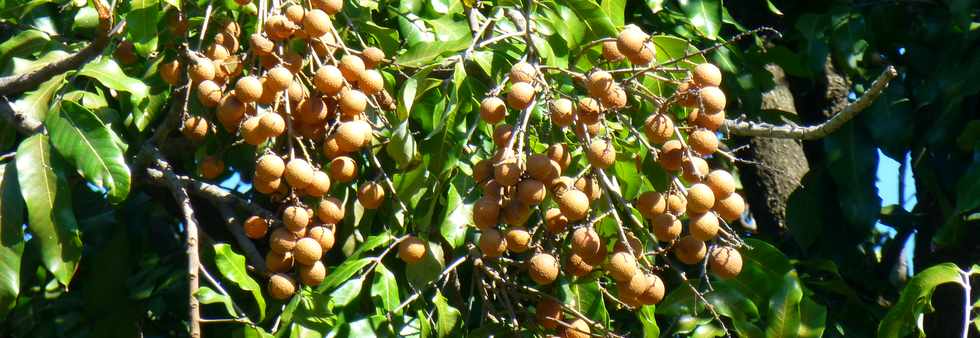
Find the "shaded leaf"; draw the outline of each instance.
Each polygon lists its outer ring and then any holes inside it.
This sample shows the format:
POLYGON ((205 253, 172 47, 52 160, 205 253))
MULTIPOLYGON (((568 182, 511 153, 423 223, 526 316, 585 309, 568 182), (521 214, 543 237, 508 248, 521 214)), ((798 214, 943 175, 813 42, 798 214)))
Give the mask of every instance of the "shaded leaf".
POLYGON ((257 282, 248 275, 245 257, 236 253, 232 250, 231 246, 225 243, 214 244, 215 258, 215 263, 222 275, 227 279, 233 282, 243 290, 251 292, 257 303, 259 310, 260 320, 264 319, 266 306, 265 299, 262 294, 262 288, 257 282))
POLYGON ((0 164, 0 317, 5 317, 8 311, 12 308, 19 293, 21 258, 24 248, 24 235, 23 230, 24 202, 20 194, 20 189, 17 179, 16 165, 10 163, 0 164))
POLYGON ((135 50, 141 56, 146 57, 156 51, 158 43, 158 36, 157 24, 161 13, 158 0, 135 0, 131 2, 131 9, 126 15, 127 24, 126 29, 126 33, 128 41, 132 42, 135 50))
POLYGON ((963 283, 959 268, 952 263, 944 263, 929 268, 915 275, 908 283, 902 291, 898 301, 887 313, 880 323, 877 332, 879 337, 901 337, 909 335, 915 327, 922 331, 921 322, 916 319, 919 315, 933 311, 931 303, 932 294, 939 285, 947 283, 963 283))
POLYGON ((203 304, 208 304, 223 303, 229 315, 237 317, 237 313, 234 308, 232 301, 228 296, 218 293, 206 286, 200 286, 194 296, 203 304))
POLYGON ((460 312, 455 308, 449 305, 446 299, 438 289, 432 301, 436 307, 437 318, 436 327, 438 337, 445 337, 452 336, 454 329, 460 324, 460 312))
POLYGON ((374 276, 374 280, 372 284, 371 293, 372 297, 380 300, 380 307, 387 311, 393 311, 400 303, 398 284, 395 275, 382 264, 378 264, 375 268, 374 276))

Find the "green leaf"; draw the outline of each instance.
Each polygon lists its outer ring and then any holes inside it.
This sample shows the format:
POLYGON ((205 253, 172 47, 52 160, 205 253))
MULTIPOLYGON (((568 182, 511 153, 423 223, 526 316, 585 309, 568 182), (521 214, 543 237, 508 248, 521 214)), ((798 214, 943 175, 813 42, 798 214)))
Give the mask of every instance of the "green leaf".
POLYGON ((594 278, 578 278, 573 281, 562 279, 561 289, 564 303, 569 304, 585 315, 601 323, 607 324, 609 321, 609 315, 604 304, 603 296, 599 288, 598 281, 594 278))
POLYGON ((393 311, 400 303, 398 284, 395 275, 382 264, 377 264, 374 274, 374 279, 371 290, 371 296, 376 299, 380 300, 380 307, 387 311, 393 311))
POLYGON ((613 37, 618 36, 618 31, 609 16, 604 12, 602 8, 592 0, 570 0, 562 3, 572 10, 586 25, 587 31, 598 37, 613 37))
POLYGON ((660 336, 660 329, 656 321, 655 314, 655 306, 645 306, 641 307, 639 312, 637 312, 637 316, 639 319, 643 327, 643 338, 656 338, 660 336))
POLYGON ((784 14, 773 4, 772 0, 767 0, 767 6, 770 11, 774 14, 778 15, 779 16, 783 16, 784 14))
POLYGON ((33 29, 28 29, 20 32, 0 44, 0 69, 6 69, 7 63, 16 56, 29 55, 39 50, 50 41, 50 37, 45 33, 41 31, 33 29))
POLYGON ((135 50, 141 56, 146 57, 156 51, 158 43, 158 35, 157 24, 161 14, 164 13, 159 9, 159 0, 132 0, 130 10, 126 15, 127 24, 126 29, 126 33, 128 41, 132 42, 135 50))
POLYGON ((721 20, 721 10, 720 1, 716 0, 689 0, 685 1, 680 1, 681 7, 686 14, 691 24, 705 37, 711 40, 715 40, 718 36, 720 30, 721 20))
POLYGON ((957 283, 962 285, 963 281, 960 270, 954 263, 944 263, 929 268, 915 275, 908 283, 902 291, 898 301, 887 313, 878 326, 878 337, 901 337, 908 336, 914 327, 922 331, 921 322, 916 319, 919 315, 933 311, 931 303, 932 294, 939 285, 947 283, 957 283))
POLYGON ((195 297, 203 304, 223 303, 229 315, 236 317, 238 316, 230 297, 216 292, 210 288, 205 286, 203 286, 198 288, 197 292, 195 293, 195 297))
POLYGON ((437 317, 436 327, 438 337, 450 337, 460 321, 460 312, 455 308, 449 305, 446 299, 438 289, 432 301, 436 307, 437 317))
POLYGON ((13 103, 13 108, 18 112, 33 117, 38 120, 43 121, 46 117, 50 108, 50 101, 53 95, 63 86, 66 74, 61 74, 55 76, 41 84, 36 90, 28 92, 21 98, 13 103))
POLYGON ((466 35, 454 40, 448 41, 431 41, 419 43, 410 47, 403 53, 396 58, 397 62, 401 65, 412 67, 417 67, 424 66, 446 53, 462 51, 468 47, 472 39, 470 35, 466 35))
POLYGON ((72 101, 64 101, 56 113, 48 115, 45 123, 51 137, 51 142, 61 155, 77 168, 79 172, 86 180, 99 187, 108 190, 109 200, 113 203, 119 203, 126 199, 130 190, 131 176, 128 166, 125 161, 124 151, 118 147, 117 142, 119 138, 112 130, 106 127, 92 111, 72 101))
POLYGON ((398 165, 399 169, 405 170, 412 164, 417 161, 419 156, 415 140, 409 128, 409 120, 406 119, 395 129, 390 139, 390 142, 386 145, 385 149, 387 153, 398 165))
POLYGON ((837 199, 845 219, 850 223, 855 235, 863 235, 871 230, 880 213, 881 201, 875 182, 878 162, 878 153, 866 132, 851 122, 824 139, 824 146, 827 157, 828 168, 837 188, 837 199))
POLYGON ((96 80, 105 86, 114 90, 130 93, 130 102, 134 110, 134 114, 138 120, 141 118, 147 105, 147 98, 150 94, 148 86, 140 80, 126 75, 117 63, 112 59, 108 57, 102 57, 99 59, 89 63, 82 68, 78 75, 90 77, 96 80))
POLYGON ((448 190, 447 195, 446 209, 449 210, 446 215, 440 226, 440 232, 449 245, 454 249, 459 247, 465 244, 466 234, 472 219, 472 212, 473 204, 465 201, 456 188, 455 184, 451 184, 448 190))
POLYGON ((745 240, 752 249, 744 248, 739 251, 743 257, 743 267, 741 272, 736 278, 725 280, 719 280, 714 284, 733 288, 757 305, 766 305, 770 298, 781 286, 781 279, 793 268, 788 258, 772 245, 760 240, 750 238, 745 240))
POLYGON ((72 23, 71 30, 76 33, 83 32, 89 32, 98 27, 99 21, 98 11, 93 7, 81 7, 75 15, 72 23))
POLYGON ((800 319, 799 304, 803 296, 803 292, 795 272, 791 272, 784 275, 782 286, 772 297, 769 302, 769 312, 767 319, 769 324, 766 330, 766 337, 770 338, 797 337, 797 333, 800 325, 800 319))
POLYGON ((62 285, 67 286, 76 272, 82 251, 82 243, 77 223, 73 211, 68 183, 63 174, 63 164, 61 159, 51 154, 48 136, 41 134, 36 134, 22 141, 17 151, 16 162, 18 181, 22 196, 27 206, 29 219, 28 226, 32 235, 32 240, 36 240, 41 251, 41 259, 46 268, 53 273, 56 278, 62 285))
POLYGON ((363 276, 358 276, 360 277, 348 280, 330 294, 330 298, 334 305, 342 307, 347 305, 355 299, 360 293, 364 280, 363 276))
POLYGON ((331 289, 339 285, 343 282, 347 280, 361 269, 372 262, 374 258, 366 258, 356 259, 353 255, 329 274, 318 288, 317 291, 322 292, 325 290, 331 289))
POLYGON ((601 8, 605 14, 609 17, 612 23, 616 26, 622 26, 625 24, 624 22, 626 2, 625 0, 601 0, 601 8))
POLYGON ((215 263, 223 276, 237 285, 243 290, 251 292, 257 303, 259 310, 260 320, 264 319, 266 306, 265 299, 262 294, 262 288, 256 281, 249 276, 246 267, 246 261, 245 257, 236 253, 232 250, 231 246, 225 243, 214 244, 215 258, 215 263))
POLYGON ((20 194, 20 189, 17 179, 16 166, 9 163, 0 164, 0 317, 6 317, 7 312, 12 308, 19 293, 21 259, 24 248, 23 218, 24 214, 24 202, 20 194))
POLYGON ((362 243, 358 244, 358 249, 352 253, 350 257, 360 257, 364 253, 379 247, 386 244, 395 239, 388 231, 386 231, 379 234, 370 237, 362 243))

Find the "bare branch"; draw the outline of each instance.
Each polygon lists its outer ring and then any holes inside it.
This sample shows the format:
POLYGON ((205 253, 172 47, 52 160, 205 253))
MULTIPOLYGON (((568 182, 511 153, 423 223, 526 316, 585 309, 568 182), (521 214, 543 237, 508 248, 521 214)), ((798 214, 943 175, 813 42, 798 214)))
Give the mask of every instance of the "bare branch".
POLYGON ((8 101, 4 97, 3 102, 0 102, 0 117, 15 128, 20 133, 23 135, 32 135, 40 132, 44 130, 43 123, 33 117, 16 111, 13 107, 12 103, 8 101))
POLYGON ((248 259, 261 275, 267 275, 268 273, 264 259, 252 241, 248 238, 244 232, 240 221, 234 211, 226 203, 212 203, 218 210, 224 219, 226 227, 233 236, 238 244, 242 249, 248 259))
MULTIPOLYGON (((192 193, 201 197, 207 199, 213 203, 221 203, 233 205, 250 212, 250 213, 274 220, 276 217, 272 212, 245 199, 221 187, 189 177, 176 175, 178 182, 186 188, 188 192, 192 193)), ((146 168, 146 177, 149 182, 156 185, 167 185, 164 171, 153 168, 146 168)))
POLYGON ((870 106, 878 97, 888 85, 898 74, 894 67, 889 66, 884 71, 874 82, 869 90, 854 102, 849 104, 825 122, 814 126, 776 125, 766 123, 746 121, 742 119, 726 120, 723 129, 733 135, 808 140, 820 139, 839 129, 847 122, 854 118, 857 114, 870 106))

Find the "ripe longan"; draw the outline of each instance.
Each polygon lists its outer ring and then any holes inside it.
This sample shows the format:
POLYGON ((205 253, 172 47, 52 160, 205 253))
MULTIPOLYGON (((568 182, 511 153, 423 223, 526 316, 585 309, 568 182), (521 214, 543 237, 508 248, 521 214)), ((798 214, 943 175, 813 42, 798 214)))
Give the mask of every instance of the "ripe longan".
POLYGON ((655 57, 655 50, 653 45, 647 42, 642 49, 636 54, 632 54, 626 55, 627 59, 634 65, 639 66, 643 66, 647 65, 652 62, 655 57))
POLYGON ((684 82, 679 85, 676 89, 675 94, 677 101, 681 106, 694 108, 698 107, 698 97, 696 94, 697 85, 692 82, 684 82))
POLYGON ((532 179, 526 179, 517 184, 517 200, 528 205, 537 205, 544 201, 544 200, 547 195, 547 190, 545 186, 542 182, 532 179))
POLYGON ((516 226, 524 225, 530 217, 531 211, 530 207, 526 204, 516 200, 512 200, 502 209, 503 213, 504 222, 509 225, 516 226))
POLYGON ((570 99, 560 98, 559 99, 553 100, 549 108, 551 120, 556 126, 563 127, 570 125, 573 121, 573 118, 575 113, 573 104, 570 99))
POLYGON ((280 92, 287 89, 293 82, 293 75, 291 71, 283 66, 279 65, 268 70, 265 75, 268 85, 273 91, 280 92))
POLYGON ((686 197, 676 191, 672 191, 667 197, 668 211, 675 215, 681 215, 685 213, 687 206, 687 202, 686 197))
POLYGON ((638 297, 650 287, 651 282, 645 274, 639 271, 631 275, 627 280, 619 281, 617 283, 617 291, 623 301, 633 307, 639 307, 641 304, 638 297))
POLYGON ((508 248, 511 252, 518 253, 522 253, 528 250, 531 239, 531 235, 526 228, 519 226, 513 226, 508 228, 505 235, 508 248))
POLYGON ((706 255, 706 247, 705 243, 689 235, 680 238, 673 247, 673 252, 678 259, 685 264, 690 265, 698 264, 706 255))
POLYGON ((473 167, 473 174, 474 180, 478 183, 484 182, 492 177, 493 173, 493 169, 491 161, 488 159, 484 159, 477 162, 473 167))
POLYGON ((560 267, 558 262, 553 255, 545 253, 539 253, 532 257, 529 262, 529 274, 532 280, 541 285, 548 285, 554 282, 557 278, 560 267))
POLYGON ((171 85, 178 85, 181 81, 183 77, 182 66, 178 60, 172 60, 172 61, 164 63, 159 66, 159 72, 162 79, 167 83, 171 85))
POLYGON ((270 236, 269 243, 271 250, 280 253, 284 253, 293 250, 298 240, 298 236, 284 227, 274 229, 270 236))
POLYGON ((307 237, 311 238, 317 241, 321 248, 324 253, 328 252, 332 248, 335 243, 335 238, 333 232, 330 227, 320 226, 315 226, 310 228, 308 232, 307 237))
POLYGON ((709 63, 703 63, 696 66, 692 72, 692 81, 700 87, 707 87, 711 86, 716 87, 720 86, 722 79, 722 73, 718 67, 709 63))
POLYGON ((663 144, 672 138, 674 133, 674 124, 671 118, 664 114, 656 114, 647 118, 644 124, 644 131, 647 138, 652 144, 663 144))
POLYGON ((336 66, 330 65, 324 65, 318 69, 314 76, 313 81, 315 87, 321 92, 327 95, 335 95, 340 92, 344 85, 344 78, 342 72, 336 66))
POLYGON ((534 87, 532 84, 525 82, 517 82, 512 85, 507 95, 507 102, 510 107, 517 110, 522 110, 527 108, 530 104, 534 97, 535 91, 534 87))
POLYGON ((359 87, 365 94, 369 95, 373 95, 380 92, 384 89, 384 79, 382 75, 378 70, 368 69, 361 73, 361 76, 358 82, 359 87))
POLYGON ((682 231, 682 225, 679 219, 671 213, 663 213, 653 218, 651 222, 654 235, 658 241, 665 242, 669 242, 678 238, 682 231))
POLYGON ((704 129, 697 129, 690 134, 688 138, 688 143, 690 146, 692 151, 703 156, 710 155, 717 151, 719 144, 717 137, 714 132, 704 129))
POLYGON ((259 117, 258 133, 266 138, 277 137, 283 134, 286 128, 286 123, 282 116, 276 113, 265 113, 259 117))
POLYGON ((284 176, 288 184, 292 187, 298 189, 302 189, 309 185, 312 182, 314 169, 306 160, 295 158, 287 162, 284 176))
POLYGON ((683 160, 682 169, 682 177, 688 182, 701 182, 701 178, 707 175, 709 171, 708 163, 703 159, 697 156, 693 156, 683 160))
POLYGON ((587 262, 579 255, 574 253, 569 256, 567 264, 564 266, 567 273, 573 276, 578 277, 582 277, 587 275, 591 273, 593 269, 593 266, 587 262))
POLYGON ((259 99, 263 93, 262 83, 257 77, 251 76, 246 76, 241 78, 236 82, 235 89, 236 96, 242 103, 250 103, 259 99))
POLYGON ((552 160, 559 164, 563 172, 571 163, 572 159, 571 153, 567 145, 559 143, 560 144, 553 144, 549 146, 546 152, 547 156, 552 160))
POLYGON ((588 197, 590 201, 595 201, 599 199, 602 195, 602 188, 598 182, 594 177, 586 176, 582 176, 576 180, 574 184, 575 188, 584 193, 588 197))
POLYGON ((639 211, 641 215, 648 219, 652 219, 659 215, 664 213, 667 207, 666 200, 661 193, 654 191, 647 191, 642 193, 638 196, 634 207, 639 211))
POLYGON ((253 186, 255 190, 263 194, 270 194, 274 192, 278 191, 281 185, 281 178, 266 178, 256 177, 253 181, 253 186))
POLYGON ((342 57, 339 63, 339 69, 346 80, 351 83, 354 83, 358 81, 362 72, 364 72, 366 68, 365 64, 361 58, 355 55, 350 54, 342 57))
POLYGON ((602 70, 596 70, 589 74, 586 83, 588 92, 591 97, 598 98, 605 97, 608 93, 616 84, 613 77, 609 72, 602 70))
POLYGON ((265 256, 266 266, 267 270, 272 273, 281 273, 288 272, 294 265, 294 259, 291 252, 280 253, 275 251, 269 250, 265 256))
POLYGON ((535 317, 538 324, 547 329, 556 329, 559 325, 557 321, 562 320, 562 308, 560 303, 550 298, 542 298, 535 307, 535 317))
POLYGON ((219 120, 236 122, 241 121, 245 114, 247 107, 235 97, 234 93, 229 93, 222 98, 218 105, 218 114, 219 120))
POLYGON ((353 117, 365 111, 367 107, 367 96, 362 92, 358 90, 348 90, 342 92, 340 96, 339 103, 341 113, 346 117, 353 117))
POLYGON ((366 68, 371 69, 375 68, 379 64, 384 61, 385 56, 384 52, 380 49, 376 47, 369 47, 362 50, 361 57, 365 64, 366 68))
POLYGON ((715 202, 714 209, 723 220, 730 222, 740 218, 745 209, 745 202, 739 193, 733 193, 726 197, 715 202))
POLYGON ((487 124, 495 124, 501 121, 505 118, 507 113, 505 104, 502 99, 495 97, 488 97, 483 99, 480 106, 480 116, 487 124))
POLYGON ((725 94, 717 87, 712 86, 708 87, 704 87, 700 89, 699 94, 701 107, 703 107, 703 111, 709 114, 713 114, 724 110, 726 106, 726 99, 725 94))
POLYGON ((223 45, 219 44, 212 44, 206 52, 207 57, 214 62, 218 62, 224 60, 230 56, 230 52, 223 45))
MULTIPOLYGON (((314 125, 311 127, 321 127, 319 124, 327 118, 330 113, 327 103, 325 103, 321 97, 313 96, 302 101, 298 104, 297 109, 292 112, 295 119, 302 124, 309 125, 314 125)), ((299 129, 302 126, 295 126, 299 129)))
POLYGON ((268 288, 269 295, 274 299, 279 300, 284 300, 289 298, 296 292, 296 285, 294 280, 289 275, 278 273, 271 276, 269 281, 268 288))
POLYGON ((711 272, 720 278, 725 279, 729 279, 737 277, 740 273, 743 265, 741 254, 734 248, 726 246, 718 246, 712 250, 709 259, 709 267, 711 272))
POLYGON ((511 69, 509 73, 509 78, 512 83, 529 83, 533 82, 537 74, 537 70, 534 66, 529 63, 523 61, 514 64, 511 69))
POLYGON ((526 170, 529 175, 536 180, 543 183, 549 182, 558 177, 561 173, 561 168, 559 164, 553 161, 544 154, 534 154, 528 157, 526 170))
MULTIPOLYGON (((257 146, 265 142, 269 138, 263 133, 259 131, 259 125, 260 117, 248 117, 242 124, 240 133, 244 141, 250 145, 257 146)), ((222 123, 227 125, 222 117, 222 123)), ((235 123, 230 121, 227 123, 235 123)))
POLYGON ((307 10, 303 17, 302 22, 304 32, 310 37, 315 38, 322 36, 330 31, 331 24, 329 16, 323 11, 319 9, 313 9, 308 11, 307 10))
POLYGON ((489 258, 501 257, 507 248, 506 238, 498 230, 491 228, 486 228, 481 230, 481 233, 478 245, 483 255, 489 258))
POLYGON ((216 72, 216 67, 211 60, 203 58, 196 58, 192 64, 189 69, 189 75, 193 82, 197 82, 196 83, 204 81, 213 80, 215 76, 216 72))
POLYGON ((359 120, 353 121, 341 123, 335 132, 337 144, 342 151, 351 152, 359 150, 363 147, 370 143, 373 138, 371 125, 364 121, 359 120))
POLYGON ((587 153, 589 160, 593 167, 604 170, 610 167, 615 163, 616 157, 616 152, 611 140, 593 140, 589 147, 589 152, 587 153))
POLYGON ((625 107, 628 102, 628 96, 625 90, 621 86, 614 84, 600 97, 600 101, 604 107, 612 109, 619 109, 625 107))
POLYGON ((501 124, 494 127, 493 138, 494 144, 498 147, 502 148, 506 146, 513 134, 513 126, 506 124, 501 124))
POLYGON ((505 157, 499 161, 494 166, 494 180, 503 186, 509 187, 515 185, 519 180, 523 172, 523 169, 513 154, 508 157, 505 157))
POLYGON ((268 221, 263 218, 256 216, 250 216, 243 224, 243 228, 246 236, 252 239, 258 239, 262 238, 266 235, 269 226, 268 221))
POLYGON ((488 196, 484 196, 476 201, 473 206, 473 221, 476 226, 481 229, 489 228, 495 226, 498 222, 500 211, 499 201, 496 199, 488 196))
POLYGON ((274 50, 275 46, 274 42, 266 38, 259 33, 253 33, 249 39, 252 52, 259 56, 270 55, 274 50))
POLYGON ((687 208, 690 213, 702 213, 706 212, 712 208, 715 202, 715 198, 711 188, 702 183, 696 183, 687 189, 687 208))
POLYGON ((282 220, 286 227, 288 229, 293 232, 298 232, 305 228, 309 223, 310 217, 305 208, 297 206, 288 206, 283 212, 282 220))
POLYGON ((619 50, 617 45, 617 41, 604 41, 602 44, 602 55, 607 61, 612 62, 617 62, 622 61, 625 57, 619 50))
POLYGON ((285 170, 285 163, 280 156, 272 154, 267 154, 260 157, 257 161, 255 167, 255 177, 272 178, 280 178, 285 170))
POLYGON ((654 274, 647 274, 646 277, 649 282, 649 286, 644 291, 638 295, 638 300, 645 305, 655 305, 662 301, 666 292, 665 285, 660 277, 654 274))
POLYGON ((214 179, 221 175, 224 171, 225 165, 223 161, 219 158, 214 156, 207 156, 201 161, 200 168, 201 176, 204 178, 209 180, 214 179))
POLYGON ((560 233, 566 230, 568 224, 568 220, 561 212, 558 208, 551 208, 545 211, 544 218, 546 229, 550 232, 556 234, 560 233))
POLYGON ((617 50, 623 55, 627 57, 639 54, 644 47, 644 45, 649 36, 637 27, 633 26, 629 26, 622 31, 621 31, 617 38, 616 43, 617 50))
POLYGON ((358 200, 365 209, 376 209, 384 202, 385 194, 384 188, 376 182, 370 181, 362 184, 358 190, 357 195, 358 200))
POLYGON ((306 12, 302 5, 292 4, 287 7, 284 12, 286 17, 291 21, 296 24, 302 24, 303 19, 306 12))
POLYGON ((193 141, 201 141, 206 137, 211 125, 205 118, 197 116, 191 116, 183 122, 181 129, 182 134, 193 141))
POLYGON ((344 183, 349 182, 358 177, 358 170, 356 160, 346 156, 341 156, 333 159, 330 163, 330 178, 337 182, 344 183))
POLYGON ((634 256, 625 251, 620 251, 615 253, 611 256, 610 261, 606 269, 609 274, 614 280, 621 281, 627 281, 631 279, 637 271, 637 264, 634 256))
POLYGON ((299 269, 300 279, 303 284, 309 286, 317 286, 322 283, 325 278, 326 274, 326 269, 324 265, 321 261, 315 261, 312 265, 304 266, 300 266, 299 269))
POLYGON ((316 239, 305 237, 298 240, 294 249, 293 250, 294 257, 297 263, 308 266, 313 264, 321 259, 323 251, 316 239))
POLYGON ((577 229, 572 233, 571 248, 574 253, 580 256, 588 262, 592 262, 597 255, 602 244, 602 240, 592 227, 582 227, 577 229))
POLYGON ((312 5, 316 8, 321 10, 330 15, 334 15, 338 13, 342 10, 343 6, 343 0, 312 0, 312 5))
POLYGON ((338 224, 343 218, 345 214, 345 209, 342 201, 333 197, 327 197, 319 201, 316 213, 321 222, 325 224, 338 224))
POLYGON ((557 196, 557 203, 563 215, 568 218, 569 221, 578 221, 583 219, 587 216, 590 206, 589 199, 583 192, 576 190, 566 190, 565 192, 557 196))
POLYGON ((666 142, 662 145, 660 155, 658 159, 659 164, 667 171, 677 171, 681 169, 684 156, 684 149, 680 141, 673 139, 666 142))
POLYGON ((700 113, 695 117, 694 124, 702 128, 712 131, 716 131, 724 124, 725 120, 725 113, 723 110, 712 114, 705 113, 701 114, 700 113))
POLYGON ((691 214, 689 217, 689 231, 691 236, 702 241, 707 241, 716 237, 719 230, 719 225, 718 220, 714 213, 706 212, 707 213, 695 214, 691 214))
POLYGON ((222 92, 220 86, 215 82, 208 80, 203 80, 197 84, 197 96, 202 105, 206 107, 212 108, 217 106, 221 100, 222 96, 222 92))
POLYGON ((705 182, 711 189, 717 199, 722 199, 726 198, 734 192, 735 188, 735 178, 727 171, 718 169, 710 172, 705 178, 705 182))
POLYGON ((569 327, 562 327, 562 338, 591 338, 591 330, 588 324, 584 320, 580 319, 576 319, 570 323, 569 327))
POLYGON ((581 97, 577 103, 577 115, 579 123, 592 124, 597 123, 600 119, 602 111, 598 101, 590 97, 581 97))

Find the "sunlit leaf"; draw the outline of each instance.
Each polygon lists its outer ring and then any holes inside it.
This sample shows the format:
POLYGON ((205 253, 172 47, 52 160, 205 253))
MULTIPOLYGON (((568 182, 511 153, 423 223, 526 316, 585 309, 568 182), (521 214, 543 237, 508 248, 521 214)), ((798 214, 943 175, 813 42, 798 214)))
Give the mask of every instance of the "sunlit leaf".
POLYGON ((214 244, 215 258, 215 263, 223 276, 234 283, 243 290, 251 292, 259 308, 259 320, 264 319, 266 304, 265 299, 262 294, 262 287, 247 273, 245 257, 233 251, 230 245, 224 243, 214 244))
POLYGON ((65 100, 57 112, 48 115, 45 124, 51 136, 51 143, 68 161, 76 167, 83 177, 97 186, 108 190, 109 199, 114 203, 119 203, 127 197, 130 189, 130 172, 124 156, 123 150, 118 147, 117 142, 119 138, 96 117, 93 112, 75 102, 65 100))

